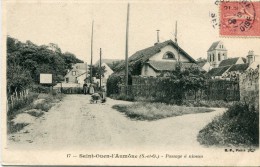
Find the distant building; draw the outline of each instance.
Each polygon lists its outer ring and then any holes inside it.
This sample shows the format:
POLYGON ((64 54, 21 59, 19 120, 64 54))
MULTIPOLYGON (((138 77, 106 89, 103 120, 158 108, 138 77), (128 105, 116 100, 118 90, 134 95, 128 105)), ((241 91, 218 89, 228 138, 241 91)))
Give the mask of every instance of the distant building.
POLYGON ((230 58, 223 60, 219 63, 218 67, 229 66, 237 64, 243 64, 247 62, 246 58, 242 57, 236 57, 234 58, 230 58))
POLYGON ((67 74, 66 74, 64 78, 65 78, 65 83, 74 83, 83 84, 85 79, 87 76, 87 63, 77 63, 73 65, 71 70, 69 70, 67 74))
MULTIPOLYGON (((124 62, 124 60, 118 59, 101 59, 101 63, 106 63, 113 71, 113 67, 114 67, 120 63, 120 62, 124 62)), ((99 66, 100 62, 100 60, 99 60, 93 65, 95 66, 99 66)))
POLYGON ((258 68, 259 64, 259 63, 257 60, 259 56, 254 54, 254 52, 253 51, 249 51, 247 56, 246 57, 248 58, 241 57, 229 58, 221 61, 218 65, 218 67, 213 68, 206 74, 213 79, 224 79, 231 80, 229 79, 239 78, 239 75, 244 73, 248 70, 250 69, 254 69, 258 68))
MULTIPOLYGON (((101 79, 101 85, 104 86, 107 84, 107 80, 111 74, 112 75, 114 73, 112 69, 105 63, 102 63, 101 66, 106 68, 105 69, 104 75, 101 79)), ((100 81, 100 79, 97 79, 95 76, 94 81, 94 83, 99 83, 100 81)), ((97 66, 99 67, 99 63, 97 66)))
POLYGON ((213 43, 212 44, 208 50, 207 53, 207 60, 213 68, 218 67, 221 61, 222 61, 226 59, 227 59, 227 50, 222 41, 218 41, 213 43))

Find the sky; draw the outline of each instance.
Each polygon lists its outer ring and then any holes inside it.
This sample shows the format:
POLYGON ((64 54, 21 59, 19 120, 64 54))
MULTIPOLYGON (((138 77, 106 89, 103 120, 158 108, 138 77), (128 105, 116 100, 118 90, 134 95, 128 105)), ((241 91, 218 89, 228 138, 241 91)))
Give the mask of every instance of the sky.
POLYGON ((130 2, 129 43, 129 55, 133 54, 137 51, 153 45, 157 40, 156 30, 160 29, 160 42, 170 39, 174 40, 175 22, 178 21, 178 45, 182 48, 195 59, 200 57, 206 58, 208 49, 213 42, 221 40, 228 50, 228 57, 245 57, 249 50, 254 50, 256 54, 260 55, 259 38, 227 38, 219 37, 219 33, 217 28, 213 28, 210 16, 210 13, 214 12, 218 13, 218 6, 214 4, 214 0, 203 0, 197 1, 193 0, 149 1, 92 1, 73 0, 64 1, 56 0, 52 1, 48 0, 22 1, 10 0, 5 4, 6 34, 24 42, 29 40, 38 45, 46 45, 50 43, 58 44, 62 51, 74 53, 79 59, 90 62, 91 44, 91 24, 93 19, 94 21, 93 63, 99 59, 99 49, 102 48, 102 54, 103 58, 119 59, 124 59, 125 55, 126 24, 127 2, 130 2))

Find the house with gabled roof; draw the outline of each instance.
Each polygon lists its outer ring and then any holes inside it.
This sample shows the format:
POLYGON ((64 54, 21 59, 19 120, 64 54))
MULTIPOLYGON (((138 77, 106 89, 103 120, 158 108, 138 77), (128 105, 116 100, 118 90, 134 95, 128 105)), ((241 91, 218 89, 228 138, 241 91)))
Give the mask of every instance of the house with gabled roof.
MULTIPOLYGON (((160 43, 155 43, 154 46, 149 47, 138 51, 131 56, 128 60, 129 60, 128 65, 129 63, 129 74, 133 75, 150 76, 158 76, 166 72, 170 72, 175 70, 178 62, 179 63, 180 62, 182 67, 184 68, 195 67, 201 69, 196 63, 196 61, 185 51, 178 45, 174 42, 172 40, 168 40, 160 43)), ((124 74, 125 65, 122 61, 115 69, 117 73, 120 73, 124 74)))
POLYGON ((77 63, 73 65, 71 70, 68 70, 68 71, 64 78, 65 78, 65 83, 76 83, 83 84, 85 79, 87 76, 87 63, 77 63))
MULTIPOLYGON (((124 62, 124 60, 120 59, 101 59, 101 63, 103 64, 104 62, 106 64, 113 70, 112 68, 116 66, 121 62, 124 62)), ((99 66, 100 64, 100 59, 93 65, 95 66, 99 66)))
POLYGON ((233 57, 235 58, 230 58, 223 60, 219 63, 219 67, 224 66, 229 66, 237 64, 242 64, 246 63, 247 59, 246 61, 246 58, 242 57, 233 57))

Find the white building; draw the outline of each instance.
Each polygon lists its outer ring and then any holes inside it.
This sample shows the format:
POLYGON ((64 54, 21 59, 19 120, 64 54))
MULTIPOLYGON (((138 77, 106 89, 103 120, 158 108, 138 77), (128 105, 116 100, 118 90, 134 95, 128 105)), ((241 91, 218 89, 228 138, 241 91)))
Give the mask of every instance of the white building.
POLYGON ((222 41, 218 41, 213 43, 212 44, 208 50, 207 53, 207 60, 213 68, 218 67, 221 61, 227 59, 227 50, 222 41))

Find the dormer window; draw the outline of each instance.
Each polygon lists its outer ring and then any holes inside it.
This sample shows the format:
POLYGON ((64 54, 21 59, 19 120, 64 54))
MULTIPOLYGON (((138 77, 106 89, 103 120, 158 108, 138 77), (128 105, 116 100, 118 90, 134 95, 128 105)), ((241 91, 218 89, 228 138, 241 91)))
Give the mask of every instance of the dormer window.
POLYGON ((175 55, 171 52, 167 52, 163 55, 163 59, 175 59, 175 55))

